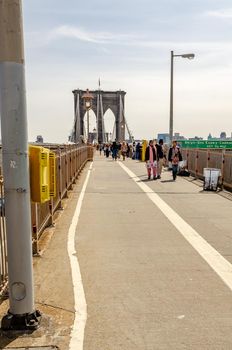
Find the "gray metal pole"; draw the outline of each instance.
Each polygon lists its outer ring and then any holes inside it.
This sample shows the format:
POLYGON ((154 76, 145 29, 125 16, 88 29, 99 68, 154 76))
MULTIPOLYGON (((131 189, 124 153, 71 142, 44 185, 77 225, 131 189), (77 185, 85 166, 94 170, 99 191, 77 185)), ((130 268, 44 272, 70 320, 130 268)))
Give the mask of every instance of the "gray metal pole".
POLYGON ((171 51, 171 68, 170 85, 170 117, 169 128, 169 132, 170 144, 172 144, 173 136, 173 69, 174 53, 175 52, 171 51))
POLYGON ((22 7, 21 0, 0 0, 0 105, 3 160, 3 170, 4 180, 6 215, 7 243, 9 282, 9 312, 2 320, 2 328, 6 330, 36 328, 38 324, 37 316, 39 316, 34 307, 32 255, 31 215, 30 200, 29 171, 28 144, 26 106, 25 81, 22 15, 22 7))

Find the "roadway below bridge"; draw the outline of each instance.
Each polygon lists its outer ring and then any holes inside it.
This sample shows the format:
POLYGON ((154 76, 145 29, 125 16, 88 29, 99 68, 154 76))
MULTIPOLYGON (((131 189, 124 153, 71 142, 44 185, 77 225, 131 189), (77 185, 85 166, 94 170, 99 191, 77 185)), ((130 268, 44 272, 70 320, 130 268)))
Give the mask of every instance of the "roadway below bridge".
MULTIPOLYGON (((115 161, 96 155, 92 164, 87 165, 72 193, 61 216, 57 222, 53 235, 45 252, 35 263, 35 277, 36 305, 44 314, 41 328, 31 336, 15 339, 5 344, 14 346, 57 345, 60 349, 91 350, 176 350, 189 349, 193 350, 218 349, 223 350, 232 349, 232 201, 214 192, 204 192, 201 187, 179 176, 174 183, 171 179, 171 173, 164 170, 161 180, 148 181, 144 164, 135 160, 115 161), (75 252, 72 247, 72 238, 75 242, 75 252)), ((1 305, 1 313, 5 310, 6 306, 1 305)))

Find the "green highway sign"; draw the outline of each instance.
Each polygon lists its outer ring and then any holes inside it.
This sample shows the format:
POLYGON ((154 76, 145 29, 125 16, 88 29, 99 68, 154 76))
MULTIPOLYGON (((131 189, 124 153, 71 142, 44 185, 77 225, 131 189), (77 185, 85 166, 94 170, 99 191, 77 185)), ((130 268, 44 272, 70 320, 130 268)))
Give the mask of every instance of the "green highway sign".
POLYGON ((178 143, 181 147, 182 148, 187 148, 206 149, 232 149, 232 140, 230 141, 211 140, 179 140, 178 143))

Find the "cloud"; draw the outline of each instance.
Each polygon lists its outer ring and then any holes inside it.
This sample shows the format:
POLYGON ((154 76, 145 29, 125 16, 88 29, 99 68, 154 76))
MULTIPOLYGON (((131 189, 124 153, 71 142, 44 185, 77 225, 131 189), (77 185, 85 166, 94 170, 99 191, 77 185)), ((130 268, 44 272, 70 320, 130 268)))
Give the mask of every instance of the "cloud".
POLYGON ((232 8, 227 8, 229 9, 223 9, 215 11, 209 11, 205 13, 206 16, 219 18, 223 18, 223 19, 225 18, 232 19, 232 8))
POLYGON ((115 34, 108 32, 95 32, 87 31, 86 29, 72 26, 64 25, 62 25, 52 30, 49 35, 49 40, 53 40, 61 38, 71 38, 86 42, 94 43, 99 44, 105 44, 113 42, 129 41, 135 37, 133 35, 115 34))

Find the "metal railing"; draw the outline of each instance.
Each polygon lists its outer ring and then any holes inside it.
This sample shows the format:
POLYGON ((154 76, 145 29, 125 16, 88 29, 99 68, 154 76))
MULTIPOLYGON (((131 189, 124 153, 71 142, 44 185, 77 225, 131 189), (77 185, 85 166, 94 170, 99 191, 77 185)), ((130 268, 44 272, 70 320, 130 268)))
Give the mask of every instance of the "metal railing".
POLYGON ((232 152, 225 150, 213 150, 191 149, 183 149, 182 151, 183 159, 187 160, 187 167, 191 174, 198 178, 203 179, 203 168, 216 168, 221 170, 221 174, 220 181, 219 185, 223 188, 223 187, 231 191, 232 189, 232 152))
POLYGON ((54 214, 56 210, 62 208, 62 199, 66 197, 71 189, 83 167, 85 166, 86 162, 93 159, 93 148, 89 146, 64 145, 60 146, 48 145, 42 145, 45 147, 50 149, 56 153, 56 197, 45 203, 44 204, 32 203, 31 207, 32 215, 32 223, 33 245, 33 254, 38 254, 39 252, 38 242, 41 234, 47 226, 54 224, 54 214))
MULTIPOLYGON (((56 145, 44 144, 41 146, 51 149, 56 155, 56 197, 49 201, 43 204, 35 203, 31 203, 32 236, 33 254, 39 254, 39 239, 44 229, 54 223, 54 214, 57 209, 62 208, 62 199, 68 196, 68 191, 72 189, 72 187, 81 171, 87 162, 93 159, 93 147, 89 146, 67 145, 56 145)), ((8 276, 7 265, 6 232, 4 198, 4 188, 3 177, 0 175, 0 255, 0 293, 2 293, 7 285, 7 278, 8 276)))

